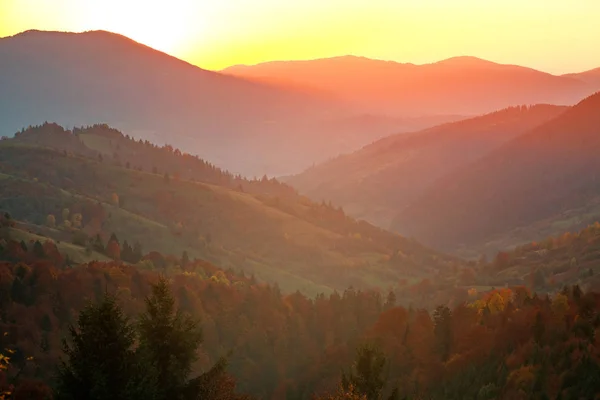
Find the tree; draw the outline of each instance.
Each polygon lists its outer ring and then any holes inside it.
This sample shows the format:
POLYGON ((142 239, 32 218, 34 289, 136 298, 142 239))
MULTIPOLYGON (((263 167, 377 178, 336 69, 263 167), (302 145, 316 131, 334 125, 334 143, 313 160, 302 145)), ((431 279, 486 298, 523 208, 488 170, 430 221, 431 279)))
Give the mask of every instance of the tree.
POLYGON ((53 214, 49 214, 46 219, 46 225, 51 228, 54 228, 56 225, 56 219, 54 215, 53 214))
POLYGON ((141 244, 137 241, 134 243, 133 250, 133 260, 132 262, 136 263, 140 261, 143 255, 143 252, 141 244))
POLYGON ((383 375, 386 359, 384 355, 379 349, 372 345, 365 345, 357 348, 356 358, 351 370, 348 374, 342 373, 342 388, 347 392, 351 392, 355 389, 357 393, 364 395, 369 400, 377 400, 381 399, 383 387, 385 383, 383 375))
POLYGON ((140 350, 156 373, 158 399, 169 399, 180 398, 188 385, 188 380, 192 364, 196 359, 196 350, 202 341, 202 333, 198 321, 176 309, 174 300, 166 279, 162 277, 153 287, 151 296, 146 299, 146 311, 140 317, 139 323, 140 341, 140 350))
POLYGON ((436 349, 440 356, 442 361, 447 361, 450 355, 452 342, 453 342, 452 333, 452 314, 450 310, 447 306, 438 306, 433 313, 434 321, 434 331, 436 342, 436 349))
POLYGON ((82 222, 83 218, 81 213, 76 213, 72 215, 71 220, 71 224, 73 228, 80 229, 82 226, 82 222))
POLYGON ((69 220, 70 210, 68 208, 64 208, 62 211, 62 216, 63 222, 69 220))
POLYGON ((137 360, 133 347, 136 337, 135 330, 114 297, 106 295, 99 304, 89 304, 79 314, 76 325, 69 325, 70 341, 63 340, 63 351, 66 357, 59 365, 55 397, 60 400, 64 399, 73 400, 117 400, 134 399, 147 400, 154 399, 154 387, 144 374, 146 370, 137 360))
POLYGON ((113 232, 110 237, 108 242, 110 243, 111 241, 115 241, 116 243, 120 245, 120 243, 115 233, 113 232))
POLYGON ((36 240, 34 243, 33 250, 33 254, 38 258, 45 258, 46 256, 43 246, 39 240, 36 240))
POLYGON ((105 252, 105 248, 103 244, 102 239, 99 234, 96 234, 96 235, 92 241, 92 249, 98 252, 103 253, 105 252))
POLYGON ((185 268, 189 263, 190 262, 189 257, 187 251, 184 250, 182 254, 181 260, 181 264, 182 268, 185 268))
POLYGON ((113 240, 110 240, 107 245, 106 250, 106 255, 111 258, 115 260, 120 260, 121 250, 119 245, 117 241, 113 240))
POLYGON ((119 207, 119 197, 117 193, 112 193, 111 198, 111 203, 116 206, 119 207))
POLYGON ((359 393, 354 386, 350 385, 349 387, 345 388, 341 385, 339 385, 335 393, 322 396, 316 398, 316 400, 367 400, 367 397, 363 394, 359 393))
POLYGON ((393 290, 390 290, 390 291, 387 296, 386 301, 384 304, 384 310, 387 310, 392 308, 395 307, 396 303, 396 296, 393 290))

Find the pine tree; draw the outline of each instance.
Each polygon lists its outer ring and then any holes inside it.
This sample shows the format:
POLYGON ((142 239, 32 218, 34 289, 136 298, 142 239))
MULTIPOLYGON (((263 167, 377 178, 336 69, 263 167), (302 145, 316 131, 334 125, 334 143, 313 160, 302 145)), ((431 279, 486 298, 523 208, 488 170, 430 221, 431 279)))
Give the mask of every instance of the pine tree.
POLYGON ((133 347, 136 336, 134 327, 118 305, 114 297, 106 295, 99 304, 90 304, 80 312, 76 326, 69 326, 70 341, 63 340, 63 350, 66 356, 59 367, 55 398, 59 400, 120 400, 130 399, 151 400, 155 398, 154 384, 143 375, 148 370, 138 363, 133 347))
POLYGON ((125 240, 122 247, 121 252, 121 259, 127 262, 134 262, 133 259, 133 250, 126 240, 125 240))
POLYGON ((189 263, 190 262, 189 257, 187 251, 183 251, 182 257, 181 260, 181 264, 182 268, 185 268, 189 263))
POLYGON ((386 359, 383 353, 378 349, 372 345, 366 345, 358 348, 354 364, 351 371, 347 374, 343 372, 342 377, 342 386, 344 390, 349 390, 353 388, 359 393, 366 396, 367 400, 377 400, 381 399, 383 389, 385 383, 383 375, 386 363, 386 359))
POLYGON ((42 245, 39 241, 40 240, 36 240, 33 247, 33 254, 38 258, 45 258, 46 256, 45 252, 42 245))
POLYGON ((99 234, 97 234, 94 239, 92 243, 92 248, 96 251, 100 253, 104 253, 105 249, 104 245, 103 244, 102 239, 99 234))
POLYGON ((453 342, 452 333, 452 314, 450 310, 447 306, 440 306, 435 309, 433 314, 435 326, 434 329, 437 350, 440 356, 442 361, 447 361, 450 355, 452 342, 453 342))
POLYGON ((157 284, 153 285, 151 296, 146 299, 146 312, 141 315, 139 323, 140 339, 140 350, 154 370, 157 381, 158 399, 175 399, 180 398, 188 385, 188 380, 192 364, 196 359, 196 350, 202 341, 202 333, 198 321, 176 309, 174 300, 166 279, 161 277, 157 284))
POLYGON ((136 241, 134 244, 133 249, 133 257, 132 262, 135 263, 139 262, 141 259, 143 255, 142 247, 140 243, 136 241))

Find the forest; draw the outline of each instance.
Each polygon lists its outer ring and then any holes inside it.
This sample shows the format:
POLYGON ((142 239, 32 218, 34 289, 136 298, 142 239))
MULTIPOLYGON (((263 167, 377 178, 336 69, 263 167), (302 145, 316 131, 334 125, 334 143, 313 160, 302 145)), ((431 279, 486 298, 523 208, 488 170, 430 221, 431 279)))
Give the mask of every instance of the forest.
POLYGON ((415 306, 406 308, 398 305, 394 293, 350 289, 310 298, 300 293, 283 294, 278 287, 258 282, 252 277, 224 270, 199 259, 170 260, 178 265, 164 272, 140 269, 120 262, 92 262, 70 266, 64 265, 50 244, 26 243, 3 238, 0 247, 0 322, 2 357, 1 387, 6 399, 104 399, 123 398, 240 399, 244 398, 301 399, 564 399, 594 398, 600 389, 600 347, 596 336, 600 325, 600 293, 584 291, 577 285, 564 288, 553 296, 537 295, 524 286, 491 290, 452 307, 441 305, 431 310, 415 306))
POLYGON ((600 225, 500 252, 494 258, 469 261, 441 254, 414 241, 355 220, 331 204, 311 202, 275 179, 246 180, 169 147, 136 141, 105 125, 67 130, 53 123, 29 128, 0 143, 0 182, 0 388, 4 399, 336 399, 592 399, 600 389, 600 350, 596 333, 600 327, 600 285, 597 261, 600 242, 600 225), (278 278, 294 272, 289 281, 278 278), (320 243, 306 239, 316 234, 320 243))

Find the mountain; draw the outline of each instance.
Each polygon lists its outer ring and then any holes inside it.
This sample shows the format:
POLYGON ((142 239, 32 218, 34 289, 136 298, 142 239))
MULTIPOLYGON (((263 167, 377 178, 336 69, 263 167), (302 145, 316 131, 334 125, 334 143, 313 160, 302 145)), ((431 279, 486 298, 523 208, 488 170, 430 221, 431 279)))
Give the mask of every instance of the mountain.
POLYGON ((596 90, 600 90, 600 67, 595 69, 579 73, 575 73, 563 75, 565 77, 577 79, 581 81, 585 82, 593 86, 596 90))
MULTIPOLYGON (((413 235, 428 244, 440 249, 455 250, 462 245, 469 247, 484 248, 487 242, 501 235, 511 235, 513 231, 527 229, 536 223, 552 228, 544 232, 554 234, 593 222, 600 217, 598 203, 600 199, 600 160, 597 155, 600 150, 600 92, 587 98, 562 114, 507 143, 486 156, 441 179, 395 218, 392 228, 404 234, 413 235)), ((538 233, 529 237, 527 241, 544 239, 538 233)))
POLYGON ((387 229, 395 215, 419 197, 439 178, 485 155, 497 147, 534 127, 555 117, 564 111, 567 107, 547 105, 538 105, 530 107, 514 107, 466 120, 444 124, 415 133, 391 135, 355 152, 312 167, 300 174, 287 178, 286 182, 296 188, 302 193, 316 200, 326 199, 342 206, 346 212, 358 218, 363 218, 387 229))
POLYGON ((472 57, 457 57, 431 64, 417 65, 369 59, 363 57, 346 56, 306 61, 278 61, 249 66, 234 66, 221 71, 229 75, 259 80, 263 82, 286 82, 322 90, 349 102, 366 111, 396 116, 449 115, 478 115, 521 104, 548 104, 571 105, 594 92, 594 88, 587 83, 571 77, 556 76, 520 66, 499 64, 472 57))
POLYGON ((413 281, 443 274, 452 264, 460 264, 460 260, 440 254, 408 239, 346 216, 342 210, 323 204, 314 203, 275 180, 264 179, 251 181, 235 176, 169 146, 159 147, 148 142, 136 141, 107 126, 96 126, 68 131, 55 124, 47 124, 17 133, 16 138, 0 141, 0 209, 31 228, 32 233, 45 235, 59 241, 93 247, 98 240, 104 244, 114 232, 121 242, 138 243, 146 250, 179 257, 185 252, 220 266, 255 275, 260 281, 278 284, 284 292, 299 290, 311 295, 345 289, 350 286, 357 288, 385 287, 402 279, 413 281))
POLYGON ((72 33, 28 31, 14 36, 0 39, 0 119, 2 123, 0 134, 10 136, 23 127, 54 121, 69 127, 93 123, 108 123, 135 137, 161 144, 168 143, 245 176, 279 175, 298 172, 315 162, 323 161, 344 151, 354 150, 384 135, 406 129, 404 123, 371 120, 368 126, 348 129, 346 124, 338 129, 334 123, 363 113, 327 94, 301 88, 256 82, 202 69, 116 34, 100 31, 72 33))

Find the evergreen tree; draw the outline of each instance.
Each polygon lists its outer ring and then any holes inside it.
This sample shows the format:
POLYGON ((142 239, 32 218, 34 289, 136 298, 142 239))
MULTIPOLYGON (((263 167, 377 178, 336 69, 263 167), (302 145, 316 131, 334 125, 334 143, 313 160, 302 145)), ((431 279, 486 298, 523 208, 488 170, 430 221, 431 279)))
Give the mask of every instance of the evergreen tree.
POLYGON ((111 242, 112 241, 116 242, 120 247, 120 243, 115 233, 113 232, 110 237, 107 243, 107 244, 111 242))
POLYGON ((134 262, 133 259, 133 250, 126 240, 125 240, 122 247, 121 252, 121 259, 127 262, 134 262))
POLYGON ((390 290, 386 299, 386 301, 384 304, 384 310, 387 310, 395 307, 396 305, 396 296, 393 290, 390 290))
POLYGON ((132 260, 133 263, 136 263, 140 261, 143 255, 142 247, 140 243, 137 240, 134 244, 132 252, 133 259, 132 260))
POLYGON ((118 305, 114 297, 106 295, 99 304, 89 304, 80 312, 76 325, 69 326, 70 341, 63 340, 63 350, 66 356, 59 366, 55 398, 61 400, 120 400, 131 399, 150 400, 155 398, 155 389, 152 381, 144 377, 146 369, 138 363, 133 347, 136 336, 134 327, 118 305))
POLYGON ((153 285, 151 296, 146 299, 146 312, 141 315, 139 323, 140 339, 140 350, 153 369, 156 375, 158 395, 158 399, 180 399, 188 387, 188 380, 192 364, 196 359, 196 351, 202 340, 202 333, 198 321, 176 309, 174 300, 166 279, 161 277, 157 284, 153 285))
POLYGON ((103 244, 102 239, 98 233, 93 240, 92 245, 93 250, 94 250, 100 253, 104 253, 105 249, 104 245, 103 244))
MULTIPOLYGON (((349 390, 353 388, 359 393, 366 396, 367 400, 377 400, 381 399, 385 381, 383 376, 386 359, 383 353, 378 349, 372 345, 366 345, 358 348, 354 364, 351 371, 348 374, 342 373, 342 386, 344 390, 349 390)), ((397 395, 396 390, 391 395, 397 395)))
POLYGON ((189 257, 187 251, 183 251, 182 257, 181 260, 181 264, 182 268, 185 268, 189 263, 190 262, 189 257))
POLYGON ((434 323, 435 323, 434 332, 436 340, 436 346, 442 361, 447 361, 450 355, 452 342, 453 342, 452 333, 452 314, 450 310, 447 306, 438 306, 433 313, 434 323))
POLYGON ((33 247, 33 254, 38 258, 45 258, 46 256, 44 249, 42 245, 39 241, 40 240, 36 240, 33 247))

